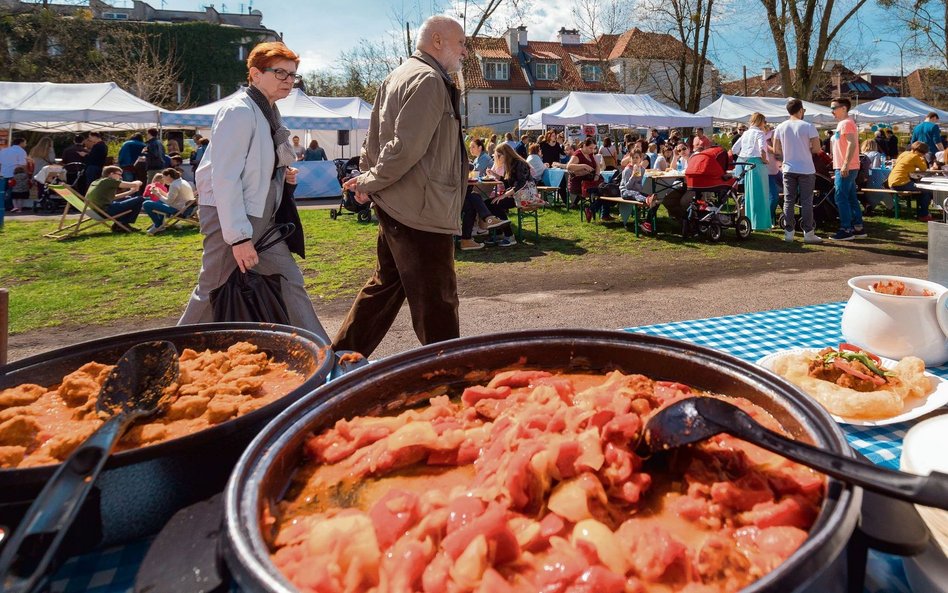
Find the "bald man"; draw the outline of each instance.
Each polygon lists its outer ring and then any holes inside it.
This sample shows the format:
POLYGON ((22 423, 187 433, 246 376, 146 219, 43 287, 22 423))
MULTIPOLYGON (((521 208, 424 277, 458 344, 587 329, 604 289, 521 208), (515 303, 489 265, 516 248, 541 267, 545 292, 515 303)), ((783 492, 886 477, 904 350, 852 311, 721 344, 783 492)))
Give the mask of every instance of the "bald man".
POLYGON ((437 16, 429 18, 419 29, 417 51, 385 79, 378 92, 360 162, 361 175, 345 183, 344 189, 353 192, 360 203, 373 202, 379 222, 376 271, 358 294, 335 339, 333 348, 355 351, 369 357, 387 333, 403 303, 407 298, 416 335, 423 345, 459 337, 457 282, 454 266, 454 235, 459 233, 458 225, 466 187, 468 164, 460 125, 459 92, 449 75, 458 72, 467 53, 463 28, 452 18, 437 16))

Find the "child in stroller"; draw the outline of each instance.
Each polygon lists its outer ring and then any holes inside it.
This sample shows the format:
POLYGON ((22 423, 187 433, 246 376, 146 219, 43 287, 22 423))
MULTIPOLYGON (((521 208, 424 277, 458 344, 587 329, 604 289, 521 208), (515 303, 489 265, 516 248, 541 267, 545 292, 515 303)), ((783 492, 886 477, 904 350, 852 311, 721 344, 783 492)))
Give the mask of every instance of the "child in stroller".
MULTIPOLYGON (((354 193, 343 190, 340 204, 338 208, 334 208, 330 210, 330 217, 334 220, 343 214, 356 214, 358 222, 369 222, 371 219, 371 201, 363 204, 356 201, 354 193)), ((359 160, 358 156, 351 159, 335 159, 334 162, 336 166, 338 178, 341 186, 345 182, 361 174, 361 172, 358 168, 359 160)))
POLYGON ((715 243, 721 239, 725 228, 734 228, 739 239, 749 238, 752 230, 749 218, 744 215, 743 196, 738 194, 735 186, 754 165, 749 163, 734 163, 742 166, 738 177, 734 177, 727 173, 729 158, 724 148, 715 146, 697 153, 689 159, 685 175, 688 189, 694 193, 694 198, 682 219, 682 234, 685 239, 700 233, 715 243))

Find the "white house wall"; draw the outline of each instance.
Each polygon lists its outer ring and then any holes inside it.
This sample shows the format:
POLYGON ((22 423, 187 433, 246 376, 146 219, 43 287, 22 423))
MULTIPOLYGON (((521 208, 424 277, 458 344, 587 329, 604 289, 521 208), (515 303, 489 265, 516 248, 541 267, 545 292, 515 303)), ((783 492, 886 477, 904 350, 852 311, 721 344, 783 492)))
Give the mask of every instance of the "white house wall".
POLYGON ((467 113, 466 124, 468 128, 478 126, 488 126, 500 133, 515 130, 518 120, 535 111, 531 103, 531 95, 530 91, 510 90, 494 90, 479 89, 467 91, 467 113), (505 96, 510 97, 510 114, 489 114, 488 96, 505 96))

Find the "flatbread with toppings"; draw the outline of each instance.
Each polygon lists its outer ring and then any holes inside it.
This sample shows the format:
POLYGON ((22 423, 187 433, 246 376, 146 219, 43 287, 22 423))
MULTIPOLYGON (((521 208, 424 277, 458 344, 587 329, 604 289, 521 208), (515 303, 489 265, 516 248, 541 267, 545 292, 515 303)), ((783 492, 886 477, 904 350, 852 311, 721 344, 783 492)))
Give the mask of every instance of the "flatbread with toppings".
POLYGON ((774 362, 774 371, 798 386, 824 406, 830 412, 839 416, 853 418, 886 418, 900 414, 909 399, 925 397, 934 391, 935 385, 925 373, 924 361, 916 357, 905 357, 891 368, 884 366, 879 357, 850 344, 841 344, 839 348, 826 348, 818 352, 803 352, 787 354, 774 362))

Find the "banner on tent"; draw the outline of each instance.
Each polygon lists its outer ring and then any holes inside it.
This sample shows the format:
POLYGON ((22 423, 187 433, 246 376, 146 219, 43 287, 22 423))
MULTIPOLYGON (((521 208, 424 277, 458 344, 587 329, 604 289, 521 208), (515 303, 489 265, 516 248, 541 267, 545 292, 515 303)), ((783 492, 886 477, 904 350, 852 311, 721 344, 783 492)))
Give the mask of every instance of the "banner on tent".
POLYGON ((595 136, 596 134, 596 126, 594 125, 588 125, 588 124, 583 126, 583 134, 586 136, 595 136))
POLYGON ((600 124, 596 126, 596 131, 597 135, 601 136, 605 136, 609 134, 610 130, 610 126, 607 124, 600 124))
POLYGON ((546 127, 546 131, 551 131, 556 133, 560 133, 565 131, 565 126, 563 125, 559 125, 553 124, 555 125, 547 125, 546 127))
POLYGON ((582 127, 579 125, 567 125, 566 128, 568 137, 573 138, 577 138, 581 137, 582 133, 582 127))

